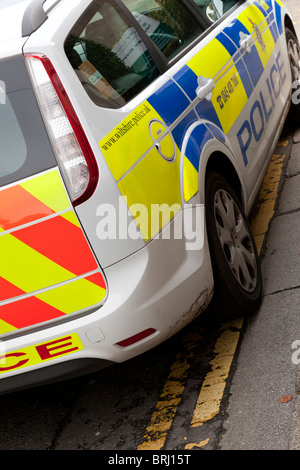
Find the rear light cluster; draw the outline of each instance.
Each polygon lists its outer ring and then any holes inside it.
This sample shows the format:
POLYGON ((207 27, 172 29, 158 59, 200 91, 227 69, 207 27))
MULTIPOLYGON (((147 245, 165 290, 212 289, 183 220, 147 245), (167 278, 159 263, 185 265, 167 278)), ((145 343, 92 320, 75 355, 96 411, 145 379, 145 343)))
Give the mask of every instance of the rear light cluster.
POLYGON ((81 203, 90 197, 94 191, 98 180, 98 168, 92 150, 74 109, 60 80, 52 64, 48 58, 44 56, 26 54, 26 59, 40 106, 53 146, 55 150, 57 159, 70 195, 74 205, 81 203))

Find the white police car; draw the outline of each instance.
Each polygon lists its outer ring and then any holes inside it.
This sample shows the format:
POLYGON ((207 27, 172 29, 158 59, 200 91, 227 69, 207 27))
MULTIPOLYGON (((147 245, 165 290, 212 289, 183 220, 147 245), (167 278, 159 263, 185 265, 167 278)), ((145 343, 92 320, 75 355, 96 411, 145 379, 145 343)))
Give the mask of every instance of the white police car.
POLYGON ((177 332, 206 308, 215 293, 225 319, 248 314, 258 309, 262 284, 258 256, 246 217, 254 202, 291 103, 292 83, 299 78, 299 48, 291 18, 280 0, 12 0, 2 0, 0 7, 0 253, 0 393, 127 360, 157 345, 177 332))

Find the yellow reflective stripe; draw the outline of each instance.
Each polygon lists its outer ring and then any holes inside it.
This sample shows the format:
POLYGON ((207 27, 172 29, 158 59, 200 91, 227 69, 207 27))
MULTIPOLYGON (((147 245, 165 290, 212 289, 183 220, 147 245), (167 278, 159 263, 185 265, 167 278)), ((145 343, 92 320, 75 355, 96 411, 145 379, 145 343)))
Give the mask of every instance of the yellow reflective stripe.
POLYGON ((16 330, 19 329, 11 325, 3 320, 0 319, 0 335, 2 335, 16 330))
POLYGON ((254 29, 253 24, 254 23, 258 28, 265 19, 265 17, 261 11, 254 5, 250 5, 238 16, 238 20, 244 25, 249 32, 253 32, 254 29))
POLYGON ((185 201, 189 201, 198 191, 198 172, 188 159, 184 157, 183 179, 184 191, 184 195, 185 201))
POLYGON ((269 9, 269 5, 264 1, 266 0, 257 0, 257 1, 267 12, 269 9))
POLYGON ((67 220, 71 223, 80 228, 80 224, 75 214, 72 210, 60 215, 62 217, 67 220))
POLYGON ((238 71, 232 61, 232 66, 222 78, 216 83, 212 99, 212 103, 218 116, 223 129, 223 130, 226 135, 243 110, 247 102, 248 98, 238 71), (219 101, 221 97, 221 103, 219 101))
POLYGON ((44 174, 22 183, 19 185, 22 187, 32 195, 42 202, 51 209, 55 212, 59 212, 68 209, 70 206, 70 202, 68 198, 60 176, 58 170, 54 170, 44 174))
POLYGON ((87 308, 100 302, 105 298, 106 290, 85 279, 80 279, 75 281, 37 295, 35 297, 57 309, 66 314, 68 314, 87 308))
POLYGON ((218 75, 221 69, 227 64, 231 61, 231 57, 229 53, 219 41, 215 37, 211 42, 198 52, 187 64, 197 76, 203 76, 209 78, 213 78, 218 75))
POLYGON ((2 277, 27 293, 38 290, 72 279, 75 275, 39 253, 10 234, 1 235, 0 242, 1 257, 0 270, 0 276, 2 277))
POLYGON ((149 103, 146 101, 140 105, 127 117, 99 142, 99 144, 107 163, 115 179, 118 180, 134 165, 153 144, 149 129, 149 123, 152 119, 161 120, 161 117, 149 103))
POLYGON ((206 46, 187 63, 197 76, 204 76, 215 80, 215 88, 213 92, 212 103, 217 114, 225 134, 228 132, 242 111, 246 103, 248 98, 241 79, 232 59, 230 54, 225 48, 217 39, 214 39, 206 46), (218 60, 212 60, 211 57, 216 57, 218 60), (224 107, 222 104, 225 102, 224 107))
POLYGON ((267 64, 272 54, 275 44, 266 19, 262 12, 254 5, 251 5, 244 11, 238 17, 239 21, 243 24, 250 33, 253 33, 253 38, 258 52, 264 68, 267 64))
POLYGON ((256 44, 258 52, 262 62, 264 69, 270 59, 272 54, 275 47, 275 42, 273 38, 272 34, 268 26, 267 21, 265 21, 259 29, 260 34, 261 36, 259 37, 256 32, 254 38, 257 41, 256 44), (260 43, 261 41, 262 39, 262 43, 260 43))
POLYGON ((152 149, 140 163, 127 174, 118 186, 124 197, 127 197, 127 203, 132 213, 136 218, 137 223, 145 240, 152 238, 173 216, 172 212, 165 207, 160 221, 157 220, 156 213, 152 216, 152 212, 156 210, 158 206, 163 204, 167 205, 169 209, 174 205, 181 206, 180 177, 180 154, 177 147, 177 156, 174 162, 168 162, 160 155, 156 149, 152 149))

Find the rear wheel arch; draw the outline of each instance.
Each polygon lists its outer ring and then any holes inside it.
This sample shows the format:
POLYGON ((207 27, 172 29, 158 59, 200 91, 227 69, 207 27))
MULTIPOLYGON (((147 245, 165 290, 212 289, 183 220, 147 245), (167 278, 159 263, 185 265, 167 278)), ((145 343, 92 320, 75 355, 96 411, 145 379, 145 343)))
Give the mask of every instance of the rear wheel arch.
POLYGON ((207 162, 205 174, 205 181, 206 181, 208 173, 213 172, 218 173, 225 178, 228 183, 233 189, 242 205, 244 206, 244 201, 243 190, 240 178, 236 169, 233 164, 230 160, 224 153, 220 152, 214 152, 210 157, 207 162))
POLYGON ((296 31, 294 27, 293 23, 291 19, 288 15, 285 15, 284 22, 285 28, 289 29, 293 34, 297 37, 296 31))

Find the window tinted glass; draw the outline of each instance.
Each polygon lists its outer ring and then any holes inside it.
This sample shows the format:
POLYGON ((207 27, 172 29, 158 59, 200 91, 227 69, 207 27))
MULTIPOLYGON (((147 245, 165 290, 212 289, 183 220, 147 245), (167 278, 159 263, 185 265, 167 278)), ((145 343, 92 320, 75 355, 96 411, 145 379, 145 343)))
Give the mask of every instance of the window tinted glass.
POLYGON ((122 0, 135 17, 144 30, 152 40, 164 54, 168 59, 172 58, 198 37, 203 31, 203 29, 189 10, 178 0, 122 0))
POLYGON ((193 0, 195 4, 201 8, 210 22, 215 22, 225 14, 235 5, 240 1, 238 0, 193 0))
POLYGON ((0 149, 0 174, 2 178, 16 171, 22 167, 26 159, 27 151, 27 147, 18 121, 8 96, 5 92, 5 83, 0 84, 1 101, 0 106, 0 140, 1 144, 0 149))
POLYGON ((101 106, 110 107, 120 107, 142 90, 158 76, 159 71, 149 51, 136 30, 115 3, 111 0, 96 0, 81 18, 70 33, 65 44, 65 50, 68 58, 87 92, 94 101, 101 106))
POLYGON ((56 162, 31 85, 23 57, 0 61, 0 177, 0 186, 8 184, 30 176, 46 169, 56 166, 56 162))

